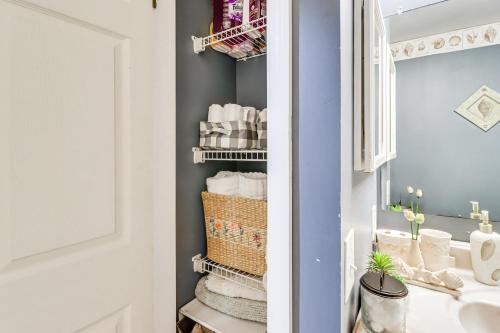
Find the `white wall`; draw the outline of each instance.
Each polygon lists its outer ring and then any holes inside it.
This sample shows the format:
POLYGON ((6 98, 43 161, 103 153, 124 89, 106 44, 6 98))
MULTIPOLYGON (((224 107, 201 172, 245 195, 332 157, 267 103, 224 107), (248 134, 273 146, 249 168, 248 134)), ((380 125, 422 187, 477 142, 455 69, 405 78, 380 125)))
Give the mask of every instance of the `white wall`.
MULTIPOLYGON (((372 206, 377 204, 377 179, 376 174, 366 174, 353 171, 353 36, 353 0, 342 0, 341 5, 341 127, 341 228, 342 241, 351 228, 355 228, 355 263, 358 268, 357 275, 357 282, 364 271, 368 256, 371 250, 371 235, 372 231, 371 216, 372 206)), ((347 303, 344 303, 344 282, 342 273, 342 285, 341 300, 342 304, 341 317, 341 333, 351 333, 358 308, 359 283, 355 284, 347 303)), ((344 256, 342 243, 342 265, 344 256)))
POLYGON ((154 124, 154 284, 154 333, 172 332, 175 330, 176 312, 176 285, 175 258, 176 252, 175 229, 175 111, 176 104, 175 100, 175 0, 158 1, 158 7, 154 14, 153 65, 153 102, 154 124))

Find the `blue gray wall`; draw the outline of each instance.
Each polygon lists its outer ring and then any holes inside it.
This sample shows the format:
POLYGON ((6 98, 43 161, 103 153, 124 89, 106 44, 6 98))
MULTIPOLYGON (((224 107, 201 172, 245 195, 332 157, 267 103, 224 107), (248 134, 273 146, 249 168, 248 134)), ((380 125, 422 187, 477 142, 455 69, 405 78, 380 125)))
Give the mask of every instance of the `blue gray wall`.
POLYGON ((176 2, 177 29, 176 48, 177 63, 176 74, 177 91, 176 130, 176 192, 177 278, 177 307, 181 306, 193 299, 195 286, 200 276, 193 272, 191 258, 198 253, 206 254, 206 246, 203 213, 200 192, 205 189, 205 179, 222 169, 231 170, 236 170, 236 163, 219 163, 215 162, 195 165, 192 160, 193 156, 191 149, 199 144, 199 121, 207 119, 208 106, 214 103, 222 104, 236 101, 236 66, 234 60, 210 50, 200 55, 193 54, 191 35, 202 36, 207 34, 212 12, 211 1, 186 0, 176 2))
POLYGON ((427 213, 450 216, 468 216, 471 210, 470 200, 479 201, 482 209, 489 210, 491 219, 500 221, 500 174, 500 124, 489 131, 485 132, 453 111, 484 84, 495 90, 500 92, 500 45, 457 52, 435 55, 397 62, 397 142, 398 158, 391 163, 391 202, 397 202, 401 196, 405 200, 405 189, 408 184, 424 190, 423 210, 427 213))
POLYGON ((298 332, 338 332, 340 327, 340 135, 340 31, 339 0, 294 0, 293 27, 293 89, 294 93, 293 108, 293 182, 294 263, 294 329, 298 332))

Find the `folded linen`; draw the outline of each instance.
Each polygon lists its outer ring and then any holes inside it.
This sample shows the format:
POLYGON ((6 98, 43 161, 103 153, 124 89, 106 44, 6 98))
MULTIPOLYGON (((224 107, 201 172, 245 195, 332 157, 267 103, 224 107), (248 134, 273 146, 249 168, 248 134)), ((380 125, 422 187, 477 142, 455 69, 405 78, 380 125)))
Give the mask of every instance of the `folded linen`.
POLYGON ((225 110, 224 109, 221 105, 217 104, 213 104, 209 107, 208 116, 208 122, 222 122, 224 121, 225 113, 224 115, 225 110))
POLYGON ((234 195, 252 199, 263 200, 267 200, 267 175, 264 173, 253 172, 255 173, 245 173, 225 171, 221 171, 213 177, 206 178, 207 190, 210 193, 225 195, 234 195))
POLYGON ((208 290, 205 284, 206 277, 202 277, 199 281, 195 290, 196 297, 199 301, 212 308, 221 312, 232 316, 238 318, 265 323, 267 322, 267 302, 258 301, 241 298, 233 298, 214 293, 208 290))
POLYGON ((264 173, 253 172, 255 173, 239 173, 239 190, 238 192, 240 196, 253 199, 262 200, 267 200, 267 175, 264 173))
POLYGON ((226 195, 239 195, 239 178, 238 173, 234 172, 225 171, 221 171, 214 176, 206 179, 207 188, 208 192, 217 194, 226 195))
POLYGON ((259 290, 243 286, 232 281, 221 278, 215 275, 209 274, 205 282, 207 289, 212 292, 222 295, 230 297, 236 297, 248 299, 258 301, 267 301, 267 293, 263 290, 259 290))
POLYGON ((224 120, 222 121, 245 121, 242 107, 240 105, 234 104, 225 104, 224 107, 224 120))
POLYGON ((259 122, 267 122, 267 108, 265 108, 259 112, 258 121, 259 122))

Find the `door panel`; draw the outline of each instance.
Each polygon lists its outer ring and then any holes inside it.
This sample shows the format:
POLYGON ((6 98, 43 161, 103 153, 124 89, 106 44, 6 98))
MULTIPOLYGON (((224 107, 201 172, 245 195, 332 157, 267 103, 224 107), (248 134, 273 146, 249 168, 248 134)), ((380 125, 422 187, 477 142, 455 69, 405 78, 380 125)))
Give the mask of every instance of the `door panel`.
POLYGON ((152 163, 150 93, 151 8, 149 2, 116 0, 100 1, 0 1, 0 332, 12 333, 95 332, 151 332, 152 310, 152 190, 151 169, 152 163))

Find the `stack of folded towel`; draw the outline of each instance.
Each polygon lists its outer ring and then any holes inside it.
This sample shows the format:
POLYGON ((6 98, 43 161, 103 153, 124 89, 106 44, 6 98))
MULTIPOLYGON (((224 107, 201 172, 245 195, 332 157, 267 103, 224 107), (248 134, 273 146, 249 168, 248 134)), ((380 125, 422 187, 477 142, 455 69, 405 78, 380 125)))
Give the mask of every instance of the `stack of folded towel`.
POLYGON ((219 171, 214 177, 206 178, 207 190, 210 193, 239 196, 252 199, 263 200, 267 200, 267 176, 265 173, 253 172, 247 173, 224 171, 219 171))
POLYGON ((237 318, 265 323, 267 322, 267 293, 263 290, 259 290, 247 287, 211 274, 200 279, 195 290, 195 294, 198 300, 208 306, 214 309, 237 318))
MULTIPOLYGON (((267 122, 267 109, 260 111, 253 107, 247 106, 244 107, 236 104, 227 104, 223 106, 216 104, 209 106, 208 117, 208 121, 204 121, 200 122, 200 147, 204 148, 219 149, 251 149, 262 148, 259 142, 259 133, 262 134, 263 127, 258 125, 267 122)), ((267 124, 265 128, 267 133, 267 124)))

